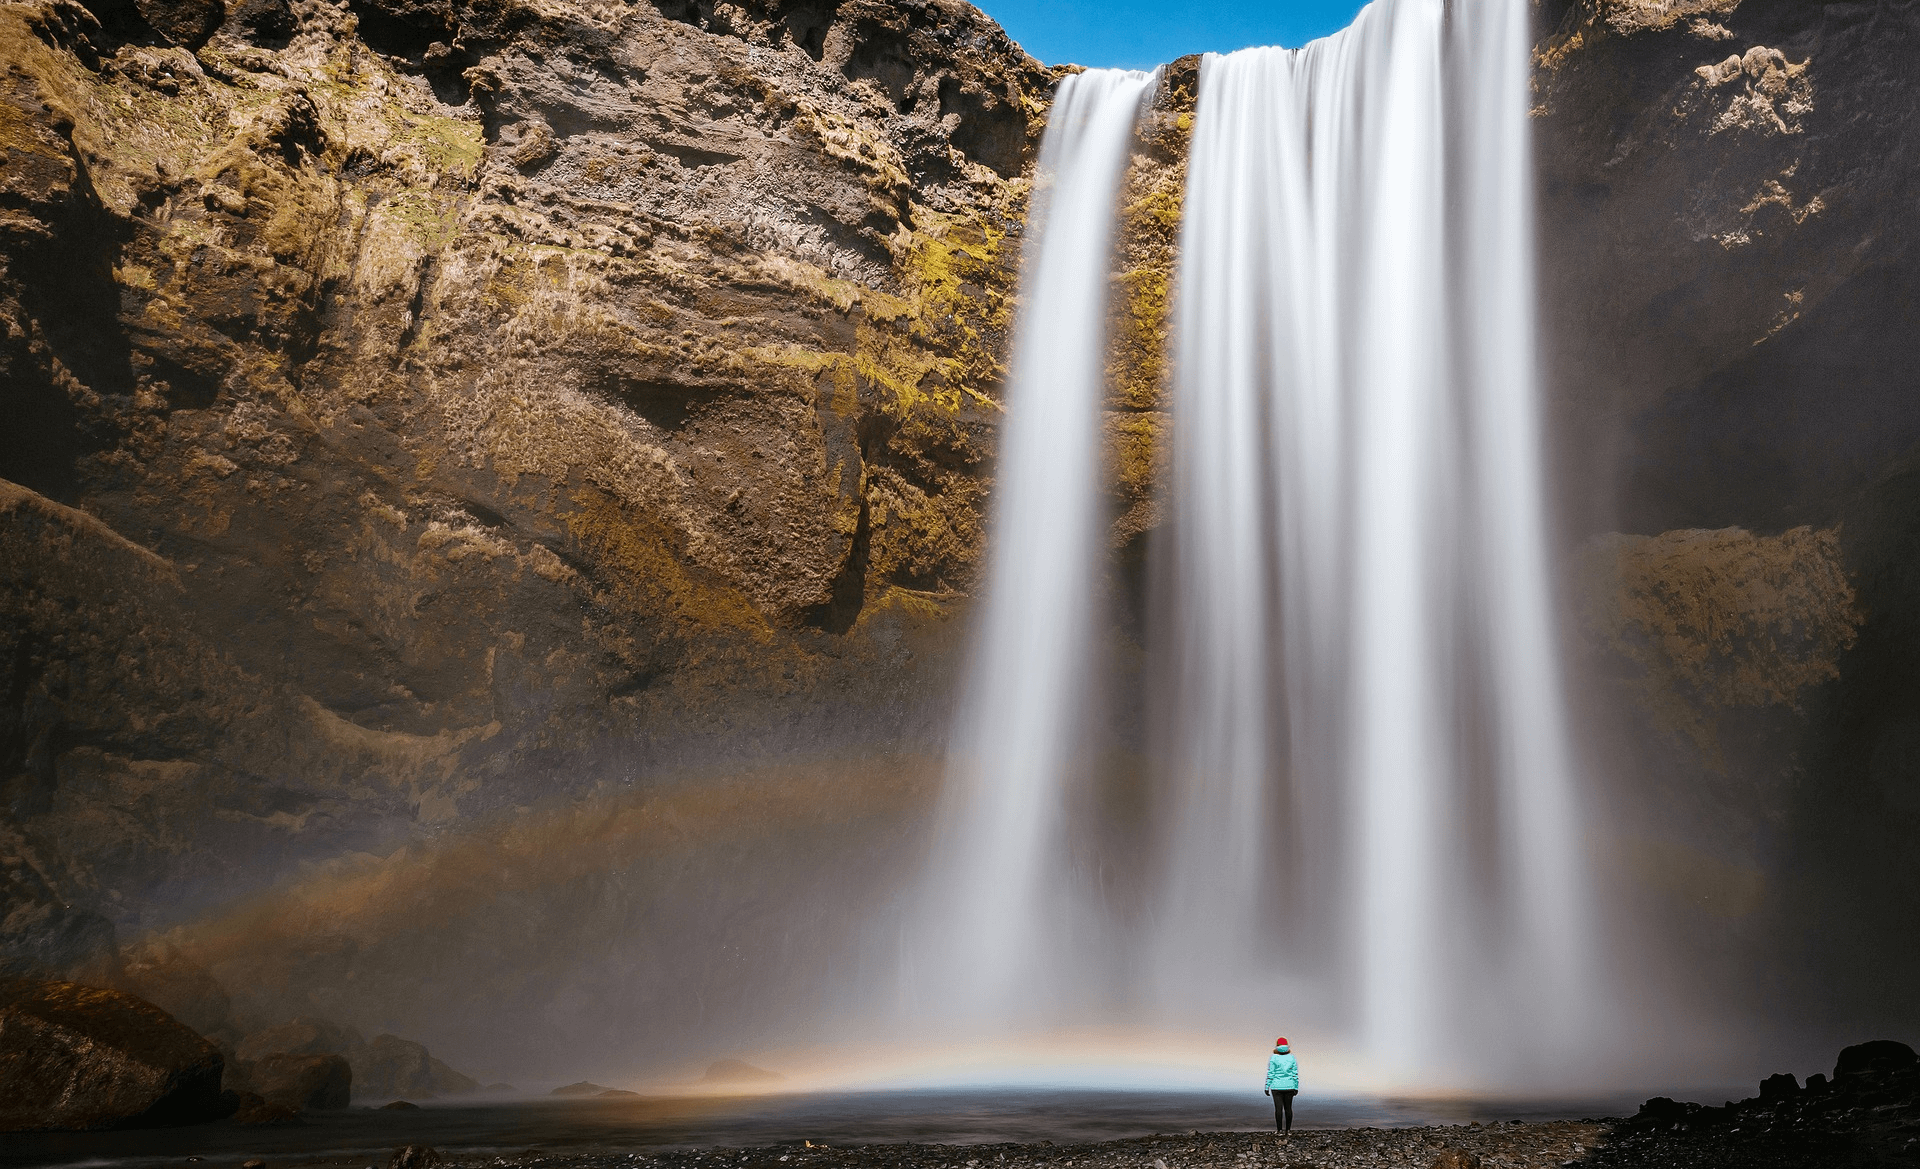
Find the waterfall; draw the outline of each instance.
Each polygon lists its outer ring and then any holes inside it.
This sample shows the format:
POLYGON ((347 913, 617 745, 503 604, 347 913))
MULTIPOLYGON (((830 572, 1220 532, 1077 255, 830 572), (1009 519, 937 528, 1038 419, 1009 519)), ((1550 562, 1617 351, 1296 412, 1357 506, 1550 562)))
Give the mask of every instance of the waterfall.
POLYGON ((1228 1006, 1238 1017, 1309 1007, 1343 1016, 1377 1071, 1406 1081, 1461 1058, 1446 1040, 1460 1033, 1523 1055, 1564 1050, 1557 1022, 1586 997, 1580 847, 1552 618, 1535 373, 1525 0, 1375 0, 1346 31, 1298 50, 1256 49, 1204 59, 1189 169, 1179 277, 1174 502, 1178 677, 1164 902, 1155 932, 1161 1005, 1175 1016, 1228 1006))
POLYGON ((1011 375, 990 528, 993 544, 975 659, 954 736, 924 919, 933 934, 921 943, 913 982, 939 1016, 951 1020, 1011 1020, 1026 1008, 1047 1011, 1042 988, 1064 981, 1073 956, 1096 948, 1070 872, 1058 861, 1066 846, 1065 799, 1088 689, 1103 524, 1099 416, 1103 393, 1110 257, 1117 199, 1138 114, 1154 85, 1152 73, 1091 69, 1062 79, 1043 140, 1030 208, 1011 375))
POLYGON ((1593 995, 1580 833, 1554 629, 1535 355, 1526 0, 1374 0, 1346 31, 1298 50, 1255 49, 1203 59, 1190 155, 1177 284, 1168 604, 1148 634, 1166 668, 1147 687, 1163 713, 1153 847, 1118 852, 1073 812, 1102 791, 1084 736, 1098 646, 1102 511, 1100 425, 1115 200, 1149 75, 1095 70, 1063 80, 1041 150, 992 522, 992 547, 973 670, 958 722, 911 970, 915 1017, 1014 1030, 1098 1017, 1099 976, 1118 984, 1126 1022, 1267 1036, 1282 1030, 1348 1041, 1380 1080, 1418 1085, 1433 1074, 1538 1075, 1576 1042, 1560 1021, 1593 995), (1140 904, 1106 908, 1081 870, 1087 855, 1137 876, 1140 904))

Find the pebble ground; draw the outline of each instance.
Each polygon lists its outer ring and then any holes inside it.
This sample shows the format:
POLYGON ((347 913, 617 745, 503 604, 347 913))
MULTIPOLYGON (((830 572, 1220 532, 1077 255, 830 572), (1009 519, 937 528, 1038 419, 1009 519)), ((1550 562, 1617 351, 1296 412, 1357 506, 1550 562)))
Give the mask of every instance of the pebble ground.
POLYGON ((1086 1144, 921 1145, 889 1144, 839 1148, 783 1145, 761 1148, 720 1148, 657 1153, 544 1155, 540 1153, 451 1162, 479 1169, 1389 1169, 1393 1167, 1468 1169, 1477 1163, 1482 1169, 1553 1169, 1580 1164, 1603 1141, 1607 1125, 1592 1122, 1512 1123, 1483 1125, 1380 1129, 1298 1130, 1285 1142, 1271 1133, 1228 1132, 1157 1136, 1086 1144))

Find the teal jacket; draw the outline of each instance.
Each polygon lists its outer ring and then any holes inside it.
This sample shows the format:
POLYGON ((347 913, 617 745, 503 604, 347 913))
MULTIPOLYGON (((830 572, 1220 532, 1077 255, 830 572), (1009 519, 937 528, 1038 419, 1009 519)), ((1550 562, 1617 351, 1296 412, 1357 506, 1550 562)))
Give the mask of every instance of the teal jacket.
POLYGON ((1299 1090, 1299 1077, 1297 1061, 1288 1048, 1277 1048, 1270 1058, 1266 1078, 1266 1090, 1299 1090))

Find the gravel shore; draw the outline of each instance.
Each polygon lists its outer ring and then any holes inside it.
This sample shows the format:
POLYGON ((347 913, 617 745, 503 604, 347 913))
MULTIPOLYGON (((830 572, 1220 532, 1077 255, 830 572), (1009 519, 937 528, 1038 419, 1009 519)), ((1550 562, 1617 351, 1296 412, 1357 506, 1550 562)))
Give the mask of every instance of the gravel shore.
POLYGON ((1380 1129, 1298 1130, 1284 1141, 1271 1133, 1225 1132, 1164 1135, 1087 1144, 1011 1144, 965 1145, 884 1144, 837 1148, 807 1145, 741 1149, 721 1148, 666 1153, 550 1156, 534 1153, 512 1159, 489 1159, 472 1164, 509 1169, 877 1169, 1382 1169, 1399 1166, 1452 1169, 1549 1169, 1580 1163, 1604 1138, 1606 1123, 1569 1121, 1380 1129))

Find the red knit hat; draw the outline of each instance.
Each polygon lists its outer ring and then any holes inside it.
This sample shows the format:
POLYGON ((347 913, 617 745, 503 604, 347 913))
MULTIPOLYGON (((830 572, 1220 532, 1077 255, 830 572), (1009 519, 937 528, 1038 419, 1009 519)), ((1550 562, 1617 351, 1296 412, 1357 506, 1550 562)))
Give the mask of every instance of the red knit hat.
POLYGON ((1276 1039, 1275 1046, 1288 1046, 1288 1040, 1283 1036, 1276 1039))

